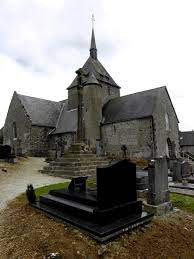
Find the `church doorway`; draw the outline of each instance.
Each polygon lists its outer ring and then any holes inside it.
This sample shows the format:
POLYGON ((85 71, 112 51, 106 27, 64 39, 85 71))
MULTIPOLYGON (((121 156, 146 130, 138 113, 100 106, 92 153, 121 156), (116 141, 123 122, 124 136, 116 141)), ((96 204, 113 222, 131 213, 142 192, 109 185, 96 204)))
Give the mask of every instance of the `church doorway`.
POLYGON ((171 159, 175 159, 176 158, 175 151, 175 143, 174 142, 169 139, 171 138, 167 138, 167 156, 171 159))

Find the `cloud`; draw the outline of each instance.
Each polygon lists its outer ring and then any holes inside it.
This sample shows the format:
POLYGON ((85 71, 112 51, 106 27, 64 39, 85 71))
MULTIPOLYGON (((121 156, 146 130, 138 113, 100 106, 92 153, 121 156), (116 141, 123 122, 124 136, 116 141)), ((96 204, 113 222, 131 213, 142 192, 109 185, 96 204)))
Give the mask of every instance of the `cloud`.
POLYGON ((120 86, 122 95, 157 87, 167 85, 169 91, 180 121, 181 129, 192 129, 194 126, 189 114, 192 109, 194 90, 193 66, 194 54, 194 37, 192 33, 194 21, 193 11, 194 3, 190 0, 185 2, 172 0, 157 1, 153 0, 143 1, 131 1, 123 0, 119 2, 108 0, 85 0, 81 1, 57 0, 0 0, 0 76, 1 94, 0 109, 1 113, 0 122, 0 128, 3 124, 14 89, 23 94, 54 100, 60 100, 68 97, 65 88, 69 86, 75 75, 74 71, 84 64, 89 54, 89 48, 91 32, 91 13, 96 15, 95 32, 99 59, 111 75, 120 86))

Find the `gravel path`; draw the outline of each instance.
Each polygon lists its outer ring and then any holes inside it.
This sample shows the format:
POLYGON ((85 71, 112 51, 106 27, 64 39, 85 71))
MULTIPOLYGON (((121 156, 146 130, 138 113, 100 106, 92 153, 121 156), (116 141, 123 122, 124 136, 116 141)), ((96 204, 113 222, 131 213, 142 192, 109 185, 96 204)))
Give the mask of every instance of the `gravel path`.
POLYGON ((44 158, 35 158, 29 157, 31 158, 26 159, 14 169, 8 169, 8 171, 3 173, 0 169, 0 210, 6 207, 7 202, 19 195, 21 193, 25 192, 27 185, 27 184, 32 183, 34 187, 35 188, 46 185, 51 184, 57 183, 66 181, 65 180, 65 179, 57 177, 44 175, 38 172, 38 170, 43 168, 42 167, 47 164, 44 162, 44 158))

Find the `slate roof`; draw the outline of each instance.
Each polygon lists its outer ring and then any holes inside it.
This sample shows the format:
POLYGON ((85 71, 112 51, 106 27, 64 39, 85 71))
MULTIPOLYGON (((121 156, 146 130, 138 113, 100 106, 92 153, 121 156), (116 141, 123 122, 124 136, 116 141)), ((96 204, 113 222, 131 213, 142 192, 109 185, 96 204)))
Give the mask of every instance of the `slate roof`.
POLYGON ((55 127, 62 107, 62 103, 60 102, 56 102, 48 100, 32 97, 19 94, 17 94, 18 97, 25 109, 32 123, 32 125, 42 126, 51 127, 55 127))
MULTIPOLYGON (((82 68, 87 76, 84 78, 83 82, 87 83, 86 82, 88 77, 92 74, 93 74, 98 81, 99 83, 103 82, 107 84, 111 85, 115 87, 120 88, 109 74, 105 69, 98 59, 94 59, 91 57, 89 57, 85 63, 82 68)), ((77 86, 77 75, 71 84, 67 89, 70 89, 76 86, 77 86)))
MULTIPOLYGON (((91 45, 90 50, 90 55, 86 62, 85 63, 82 68, 86 76, 85 77, 83 80, 83 84, 87 84, 88 78, 92 76, 93 77, 98 81, 98 83, 104 82, 105 83, 111 85, 115 87, 120 88, 106 70, 97 58, 97 50, 95 40, 94 30, 92 29, 91 45)), ((67 89, 70 89, 76 86, 77 86, 77 75, 71 84, 67 89)))
POLYGON ((194 131, 188 131, 184 132, 179 132, 180 140, 180 146, 194 146, 194 131))
POLYGON ((164 89, 167 91, 166 87, 160 87, 158 88, 157 88, 128 95, 116 98, 111 100, 106 104, 105 105, 103 109, 103 123, 105 124, 118 122, 148 117, 153 115, 154 110, 157 102, 157 99, 161 97, 161 94, 164 89))
POLYGON ((64 103, 63 102, 63 106, 56 125, 56 129, 51 132, 50 134, 58 134, 72 132, 76 132, 77 130, 77 109, 69 110, 68 112, 68 102, 64 103))

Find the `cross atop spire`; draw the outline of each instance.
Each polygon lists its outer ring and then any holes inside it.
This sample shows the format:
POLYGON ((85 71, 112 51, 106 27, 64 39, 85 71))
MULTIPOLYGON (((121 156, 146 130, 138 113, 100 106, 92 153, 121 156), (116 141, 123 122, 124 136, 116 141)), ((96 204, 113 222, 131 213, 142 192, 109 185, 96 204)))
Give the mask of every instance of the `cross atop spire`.
POLYGON ((92 19, 91 17, 92 23, 92 29, 94 29, 94 25, 95 19, 94 14, 92 14, 92 19))
POLYGON ((91 40, 90 53, 90 57, 94 58, 92 59, 97 59, 97 51, 95 39, 94 30, 94 23, 95 19, 93 13, 92 15, 92 35, 91 40))

